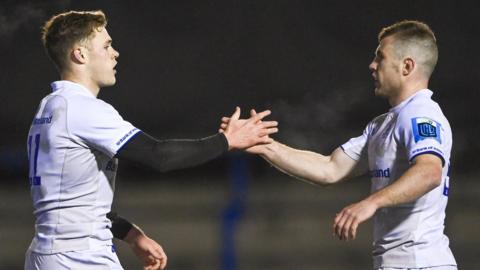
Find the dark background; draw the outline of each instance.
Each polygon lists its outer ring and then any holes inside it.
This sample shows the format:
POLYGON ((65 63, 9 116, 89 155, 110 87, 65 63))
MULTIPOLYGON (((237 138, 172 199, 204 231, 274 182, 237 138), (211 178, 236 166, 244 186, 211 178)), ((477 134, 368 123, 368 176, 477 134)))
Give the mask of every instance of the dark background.
MULTIPOLYGON (((372 78, 368 68, 377 45, 377 35, 381 28, 403 19, 416 19, 428 23, 437 35, 439 50, 439 62, 430 83, 434 99, 439 102, 452 127, 454 139, 452 158, 452 212, 470 209, 469 217, 478 216, 477 206, 478 188, 479 115, 478 100, 479 57, 477 52, 480 45, 478 18, 480 4, 470 1, 171 1, 0 1, 0 181, 3 193, 25 199, 22 204, 29 204, 25 140, 31 121, 41 98, 50 92, 50 83, 59 77, 45 54, 40 39, 40 28, 51 15, 68 10, 103 10, 108 18, 108 30, 113 39, 113 45, 120 53, 116 85, 102 90, 99 97, 113 105, 123 117, 141 129, 159 138, 199 138, 216 133, 221 116, 230 115, 238 104, 246 117, 250 108, 273 110, 270 118, 280 121, 280 131, 276 139, 289 145, 326 154, 353 136, 357 136, 372 118, 388 110, 388 102, 374 96, 372 78)), ((179 201, 191 199, 190 193, 209 192, 192 186, 205 186, 222 191, 225 197, 217 202, 220 210, 228 195, 229 154, 201 167, 165 174, 160 174, 125 163, 120 166, 119 179, 123 191, 152 185, 151 191, 158 187, 173 192, 186 191, 179 201)), ((296 182, 272 169, 258 157, 242 157, 248 159, 251 185, 265 188, 285 186, 285 195, 271 202, 275 205, 289 196, 292 188, 300 192, 311 192, 312 187, 296 182)), ((474 267, 473 258, 480 254, 452 240, 464 265, 474 267)), ((33 221, 27 207, 24 220, 31 230, 18 232, 28 238, 32 237, 33 221)), ((28 241, 19 245, 9 263, 16 266, 12 260, 21 260, 28 241)), ((343 188, 357 190, 355 184, 343 184, 338 188, 319 192, 343 194, 343 188)), ((318 260, 312 259, 297 267, 284 269, 308 269, 318 267, 318 260)), ((0 219, 10 217, 16 210, 4 202, 0 219)), ((369 267, 369 239, 360 247, 367 251, 360 261, 369 267)), ((305 203, 305 215, 319 214, 308 210, 309 203, 319 203, 313 199, 305 203)), ((367 179, 361 186, 360 200, 368 191, 367 179)), ((480 220, 475 217, 469 226, 480 226, 480 220)), ((344 206, 332 197, 336 210, 344 206)), ((171 261, 175 269, 190 269, 171 261)), ((0 237, 7 235, 8 226, 0 231, 0 237)), ((275 264, 266 263, 261 266, 270 270, 275 264)), ((331 251, 342 253, 346 245, 331 251)), ((322 218, 329 227, 330 215, 322 218)), ((478 243, 478 233, 470 243, 478 243)), ((356 200, 354 195, 345 204, 356 200)), ((255 269, 252 262, 247 269, 255 269)), ((182 224, 195 222, 187 219, 182 224)), ((181 260, 189 260, 188 254, 181 260)), ((457 236, 452 232, 451 240, 457 236)))

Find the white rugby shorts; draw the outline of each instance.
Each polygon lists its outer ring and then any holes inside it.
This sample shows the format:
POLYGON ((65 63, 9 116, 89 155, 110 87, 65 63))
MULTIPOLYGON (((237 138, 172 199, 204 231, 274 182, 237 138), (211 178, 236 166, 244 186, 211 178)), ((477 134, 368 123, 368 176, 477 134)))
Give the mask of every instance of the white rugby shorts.
POLYGON ((27 250, 25 258, 24 270, 82 270, 86 269, 91 270, 123 270, 116 253, 114 246, 106 246, 100 249, 94 250, 73 251, 51 254, 42 254, 27 250))

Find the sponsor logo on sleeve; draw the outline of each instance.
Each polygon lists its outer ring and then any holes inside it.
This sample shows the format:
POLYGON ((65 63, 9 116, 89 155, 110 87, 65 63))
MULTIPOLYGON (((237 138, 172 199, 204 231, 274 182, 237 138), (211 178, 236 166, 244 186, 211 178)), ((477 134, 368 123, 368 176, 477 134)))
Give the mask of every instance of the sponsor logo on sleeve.
POLYGON ((138 129, 136 128, 135 128, 131 130, 127 133, 121 138, 116 143, 117 146, 121 145, 124 142, 130 137, 134 134, 135 134, 138 129))
POLYGON ((412 123, 412 127, 413 131, 414 139, 416 143, 419 141, 426 139, 434 139, 438 141, 441 145, 440 129, 441 131, 441 124, 431 119, 424 117, 416 117, 418 118, 413 118, 411 119, 412 123))

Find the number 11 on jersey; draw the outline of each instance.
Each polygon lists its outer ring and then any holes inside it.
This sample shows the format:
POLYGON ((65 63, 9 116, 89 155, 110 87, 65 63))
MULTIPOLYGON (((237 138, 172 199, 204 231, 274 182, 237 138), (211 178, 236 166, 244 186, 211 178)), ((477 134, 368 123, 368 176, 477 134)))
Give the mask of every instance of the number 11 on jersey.
POLYGON ((40 134, 35 134, 33 137, 32 135, 28 137, 28 147, 29 169, 29 179, 30 185, 36 186, 41 185, 41 177, 37 175, 37 165, 38 155, 40 140, 40 134), (33 148, 34 152, 32 153, 32 144, 33 142, 34 146, 33 148), (33 161, 32 159, 32 155, 33 153, 33 161), (32 138, 34 141, 32 142, 32 138))

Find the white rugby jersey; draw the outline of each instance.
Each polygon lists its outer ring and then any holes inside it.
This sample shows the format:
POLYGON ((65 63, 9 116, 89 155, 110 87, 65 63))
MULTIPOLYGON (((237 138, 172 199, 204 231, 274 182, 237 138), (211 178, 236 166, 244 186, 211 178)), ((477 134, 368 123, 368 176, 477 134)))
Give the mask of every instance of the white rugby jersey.
POLYGON ((442 159, 443 164, 441 185, 412 202, 391 207, 379 208, 374 217, 374 234, 373 251, 374 267, 420 268, 444 265, 457 265, 450 250, 448 237, 443 233, 444 227, 445 211, 448 199, 449 183, 449 162, 452 143, 451 129, 448 121, 443 114, 438 104, 431 99, 432 92, 426 88, 416 93, 400 104, 390 109, 388 113, 379 116, 369 123, 361 136, 351 139, 341 146, 345 153, 355 160, 361 160, 367 158, 371 180, 371 189, 372 193, 392 183, 402 176, 411 165, 411 161, 418 155, 429 153, 436 155, 442 159))
POLYGON ((35 235, 30 246, 31 251, 47 254, 60 252, 84 250, 111 244, 112 235, 110 231, 111 221, 105 216, 111 209, 117 165, 117 160, 113 157, 120 148, 140 130, 125 121, 111 105, 97 98, 84 86, 68 81, 57 81, 52 84, 53 92, 42 100, 31 126, 27 141, 30 168, 29 177, 36 221, 35 228, 35 235))

